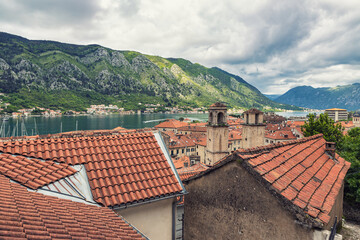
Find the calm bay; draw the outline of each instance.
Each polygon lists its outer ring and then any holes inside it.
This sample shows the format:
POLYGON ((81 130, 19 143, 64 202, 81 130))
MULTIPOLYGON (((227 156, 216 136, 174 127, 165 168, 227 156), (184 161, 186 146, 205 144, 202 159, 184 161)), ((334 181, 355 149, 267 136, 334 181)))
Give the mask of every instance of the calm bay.
POLYGON ((170 118, 175 119, 179 119, 180 117, 187 118, 191 120, 207 121, 207 114, 175 114, 156 113, 152 114, 141 114, 123 115, 119 114, 101 115, 76 115, 72 116, 50 117, 34 116, 22 118, 11 118, 6 121, 2 121, 2 128, 0 132, 1 136, 38 135, 51 134, 79 130, 87 130, 110 129, 121 127, 128 129, 135 129, 152 127, 156 125, 160 122, 170 118))
MULTIPOLYGON (((155 113, 151 114, 138 114, 124 115, 120 114, 100 115, 79 115, 55 117, 34 116, 22 118, 11 118, 6 121, 2 121, 2 126, 0 130, 0 136, 4 136, 35 135, 53 134, 55 133, 79 130, 87 130, 110 129, 121 127, 128 129, 136 129, 153 127, 163 120, 170 119, 188 118, 191 120, 207 121, 209 115, 205 114, 176 114, 155 113)), ((277 112, 277 114, 287 117, 293 116, 304 117, 310 112, 277 112)))

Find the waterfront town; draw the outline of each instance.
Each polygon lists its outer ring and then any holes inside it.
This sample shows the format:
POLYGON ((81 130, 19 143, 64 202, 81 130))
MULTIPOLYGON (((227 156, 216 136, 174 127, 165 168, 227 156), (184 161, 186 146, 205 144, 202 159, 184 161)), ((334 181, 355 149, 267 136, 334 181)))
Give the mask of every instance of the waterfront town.
MULTIPOLYGON (((341 224, 343 211, 344 178, 351 164, 337 154, 334 143, 325 141, 321 134, 305 138, 301 128, 305 123, 304 119, 290 120, 272 113, 265 114, 257 109, 249 109, 243 112, 242 117, 230 117, 224 103, 215 103, 207 108, 208 122, 193 122, 189 119, 169 119, 160 123, 153 128, 133 130, 120 127, 110 130, 75 131, 43 136, 25 136, 13 138, 2 138, 0 142, 0 194, 1 204, 0 238, 5 239, 19 238, 36 239, 73 238, 166 239, 222 239, 225 235, 230 239, 328 239, 335 224, 341 224)), ((350 122, 345 109, 329 109, 325 111, 333 120, 342 124, 344 132, 360 126, 360 115, 354 114, 350 122)), ((112 106, 91 106, 92 110, 97 111, 101 109, 118 110, 112 106)), ((341 239, 338 233, 336 239, 341 239)))
MULTIPOLYGON (((70 110, 64 111, 44 108, 42 107, 37 107, 25 109, 20 109, 9 114, 3 113, 7 116, 10 116, 14 118, 21 117, 27 117, 33 115, 40 115, 46 117, 53 117, 65 115, 105 115, 118 113, 119 114, 144 114, 157 113, 159 112, 167 114, 179 114, 190 113, 188 114, 202 113, 206 112, 206 108, 193 108, 191 109, 178 107, 166 107, 162 105, 158 104, 147 104, 137 103, 144 106, 143 110, 126 110, 115 105, 110 104, 110 105, 101 104, 99 105, 92 105, 84 111, 78 111, 70 110)), ((2 109, 0 106, 0 112, 4 112, 5 108, 10 105, 8 103, 4 103, 2 109)))

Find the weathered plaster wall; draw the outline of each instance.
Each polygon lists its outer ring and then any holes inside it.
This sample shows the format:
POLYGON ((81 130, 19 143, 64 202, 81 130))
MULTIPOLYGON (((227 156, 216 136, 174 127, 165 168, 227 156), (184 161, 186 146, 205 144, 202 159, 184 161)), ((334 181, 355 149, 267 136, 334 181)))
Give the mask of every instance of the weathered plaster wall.
POLYGON ((330 216, 331 218, 329 222, 325 227, 324 225, 324 229, 329 230, 330 230, 333 225, 335 221, 335 217, 337 216, 337 221, 338 223, 342 221, 343 211, 343 203, 344 187, 344 183, 341 188, 337 198, 333 207, 330 213, 330 216))
POLYGON ((268 239, 287 239, 297 239, 301 240, 312 239, 313 231, 303 227, 295 223, 296 218, 283 208, 274 196, 239 164, 236 160, 198 179, 192 181, 184 186, 189 193, 185 198, 185 239, 268 239))
POLYGON ((172 223, 173 219, 172 206, 174 199, 168 199, 154 202, 124 209, 117 210, 116 213, 122 216, 131 224, 141 231, 145 235, 151 239, 172 239, 172 223))

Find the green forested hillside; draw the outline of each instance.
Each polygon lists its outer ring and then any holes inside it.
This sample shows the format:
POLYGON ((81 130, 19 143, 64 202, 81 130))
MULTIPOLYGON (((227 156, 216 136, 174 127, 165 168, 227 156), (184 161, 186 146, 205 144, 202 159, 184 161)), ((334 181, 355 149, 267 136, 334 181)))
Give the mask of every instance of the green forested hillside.
POLYGON ((218 68, 207 68, 199 64, 194 64, 187 60, 146 55, 131 51, 118 51, 95 45, 86 46, 60 43, 51 41, 35 41, 5 33, 0 33, 0 91, 5 94, 3 101, 8 101, 16 107, 30 107, 35 106, 68 109, 75 108, 79 111, 91 104, 110 103, 121 105, 130 108, 139 107, 138 102, 160 103, 166 106, 207 106, 216 101, 226 102, 230 107, 257 108, 269 107, 292 108, 286 105, 273 102, 264 96, 255 88, 239 77, 226 72, 218 68))

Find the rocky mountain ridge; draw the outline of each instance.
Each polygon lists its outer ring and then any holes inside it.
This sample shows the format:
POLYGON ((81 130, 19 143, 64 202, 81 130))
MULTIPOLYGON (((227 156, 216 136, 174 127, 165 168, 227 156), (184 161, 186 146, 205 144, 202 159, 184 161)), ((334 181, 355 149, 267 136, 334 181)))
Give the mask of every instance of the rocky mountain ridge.
POLYGON ((281 103, 285 103, 307 108, 318 109, 341 108, 349 110, 360 110, 360 83, 355 83, 353 84, 334 87, 314 88, 310 86, 301 86, 291 89, 287 92, 274 100, 275 101, 281 103))
POLYGON ((141 95, 153 98, 157 101, 168 105, 187 104, 194 106, 205 106, 215 101, 227 102, 230 106, 266 108, 287 107, 282 104, 274 103, 263 95, 255 88, 238 76, 228 73, 218 68, 207 68, 184 59, 166 58, 146 55, 131 51, 117 51, 97 45, 77 45, 48 41, 29 40, 24 38, 6 33, 0 33, 0 91, 7 94, 17 93, 21 90, 26 89, 30 92, 35 91, 49 91, 49 95, 53 91, 88 91, 123 99, 124 95, 141 95))

